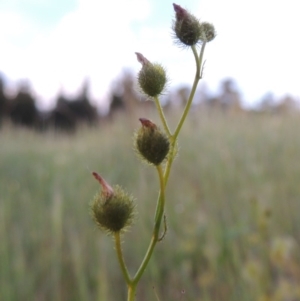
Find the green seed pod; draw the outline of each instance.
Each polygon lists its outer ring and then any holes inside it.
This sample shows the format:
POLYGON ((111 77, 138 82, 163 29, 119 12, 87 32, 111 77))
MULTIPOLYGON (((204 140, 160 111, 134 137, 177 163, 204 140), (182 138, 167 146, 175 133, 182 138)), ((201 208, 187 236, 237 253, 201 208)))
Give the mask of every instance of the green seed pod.
POLYGON ((138 130, 135 136, 135 146, 138 152, 141 156, 144 159, 150 164, 156 165, 160 165, 167 155, 169 151, 170 144, 168 139, 166 135, 153 123, 149 120, 144 118, 139 118, 140 122, 142 123, 142 127, 138 130))
POLYGON ((200 26, 201 32, 201 36, 200 40, 204 42, 208 42, 212 41, 215 37, 216 36, 216 32, 214 27, 213 24, 206 22, 202 22, 200 26))
POLYGON ((173 6, 176 14, 176 18, 173 25, 173 29, 177 38, 178 38, 181 43, 188 46, 192 46, 198 43, 200 38, 201 38, 201 28, 199 20, 193 15, 191 14, 180 6, 174 3, 173 6))
POLYGON ((97 179, 102 187, 102 191, 95 196, 91 206, 92 212, 92 216, 97 225, 103 230, 107 231, 109 233, 113 233, 123 231, 132 224, 133 219, 134 215, 134 211, 135 205, 132 196, 128 195, 121 187, 115 186, 113 190, 104 179, 100 175, 95 172, 93 172, 94 177, 97 179))
POLYGON ((164 68, 159 64, 149 62, 143 55, 137 52, 136 53, 138 61, 142 64, 142 68, 139 73, 138 76, 138 81, 142 91, 147 95, 151 97, 155 97, 161 94, 163 91, 167 81, 166 73, 164 68))

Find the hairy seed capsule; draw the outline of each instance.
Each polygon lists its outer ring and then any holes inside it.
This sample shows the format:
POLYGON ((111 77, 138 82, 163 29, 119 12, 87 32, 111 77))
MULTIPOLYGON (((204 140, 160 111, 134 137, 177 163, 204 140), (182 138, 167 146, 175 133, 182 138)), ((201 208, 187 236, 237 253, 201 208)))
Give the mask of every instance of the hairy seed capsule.
POLYGON ((176 15, 176 17, 173 25, 173 29, 177 38, 178 38, 180 42, 187 46, 192 46, 198 43, 201 36, 201 32, 200 23, 198 19, 180 6, 174 3, 173 5, 176 15))
POLYGON ((165 87, 167 80, 166 74, 165 70, 160 64, 152 63, 148 60, 140 53, 136 52, 137 57, 138 61, 142 64, 142 68, 139 73, 138 76, 138 81, 142 91, 147 95, 151 97, 155 97, 161 94, 163 91, 165 87))
POLYGON ((215 38, 216 34, 215 28, 214 28, 213 24, 206 22, 202 22, 200 26, 201 32, 201 41, 205 42, 209 42, 213 40, 215 38))
POLYGON ((140 118, 140 122, 142 123, 142 127, 138 130, 135 136, 135 146, 137 150, 141 157, 151 164, 157 165, 161 164, 166 157, 169 151, 170 144, 167 137, 154 123, 149 120, 144 118, 140 118))
POLYGON ((109 233, 113 233, 123 231, 132 224, 133 219, 134 215, 134 209, 135 205, 132 197, 125 192, 121 187, 115 185, 114 189, 98 174, 95 172, 93 172, 94 177, 98 180, 103 190, 95 196, 91 206, 92 212, 92 216, 97 225, 102 229, 109 233))

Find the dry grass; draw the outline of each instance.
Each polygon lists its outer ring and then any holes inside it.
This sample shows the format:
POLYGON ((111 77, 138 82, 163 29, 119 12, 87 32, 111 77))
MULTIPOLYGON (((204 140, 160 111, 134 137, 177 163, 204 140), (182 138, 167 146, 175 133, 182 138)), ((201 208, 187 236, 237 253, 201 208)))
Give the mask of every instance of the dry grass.
MULTIPOLYGON (((298 131, 300 124, 300 116, 260 116, 256 115, 230 116, 218 114, 207 115, 193 111, 179 141, 180 148, 167 191, 168 233, 163 242, 159 244, 139 287, 137 300, 155 300, 154 287, 161 301, 182 300, 205 301, 300 300, 300 225, 299 221, 300 203, 300 141, 298 131), (186 291, 181 297, 181 289, 186 291)), ((110 183, 121 185, 136 196, 139 216, 131 232, 126 234, 123 245, 130 270, 135 271, 147 247, 154 213, 158 186, 155 172, 138 161, 132 149, 131 119, 119 118, 113 125, 92 129, 83 129, 74 136, 35 133, 5 128, 0 131, 0 300, 57 300, 99 300, 107 301, 124 300, 125 288, 110 239, 96 229, 89 215, 89 202, 99 188, 97 183, 89 173, 93 170, 100 172, 110 183)), ((173 115, 171 124, 176 121, 173 115)))

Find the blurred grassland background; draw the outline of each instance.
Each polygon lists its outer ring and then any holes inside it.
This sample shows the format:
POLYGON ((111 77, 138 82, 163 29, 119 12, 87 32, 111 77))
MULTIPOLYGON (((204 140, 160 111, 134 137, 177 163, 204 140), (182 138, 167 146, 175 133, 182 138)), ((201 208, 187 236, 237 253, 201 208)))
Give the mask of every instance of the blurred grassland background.
MULTIPOLYGON (((299 135, 300 119, 298 114, 291 115, 245 114, 235 115, 214 113, 206 114, 196 111, 191 113, 179 139, 179 154, 174 164, 167 190, 166 212, 169 229, 164 240, 159 244, 138 288, 137 300, 156 300, 155 293, 163 301, 187 300, 192 301, 300 301, 300 140, 299 135)), ((157 175, 154 169, 139 162, 132 147, 133 127, 138 128, 139 122, 120 115, 111 123, 92 128, 82 128, 73 135, 56 134, 51 131, 41 134, 28 130, 3 127, 0 133, 0 300, 14 301, 25 300, 85 301, 90 300, 110 301, 125 300, 126 288, 119 269, 112 240, 96 228, 90 216, 89 203, 100 187, 91 175, 94 170, 100 173, 111 184, 119 184, 136 197, 138 215, 134 226, 123 238, 123 246, 129 270, 134 273, 140 263, 149 243, 158 189, 157 175)), ((178 116, 174 112, 168 116, 172 129, 176 125, 178 116)), ((158 122, 157 116, 148 116, 158 122)))

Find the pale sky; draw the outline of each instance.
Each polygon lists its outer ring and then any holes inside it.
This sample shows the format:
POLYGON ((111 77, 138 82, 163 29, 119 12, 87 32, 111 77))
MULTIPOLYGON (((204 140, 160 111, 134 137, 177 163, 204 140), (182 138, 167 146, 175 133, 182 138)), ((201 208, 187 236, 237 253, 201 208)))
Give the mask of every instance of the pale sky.
MULTIPOLYGON (((149 61, 161 63, 166 69, 170 81, 169 90, 181 83, 191 84, 195 71, 194 60, 191 51, 180 49, 174 44, 171 27, 174 16, 172 1, 154 0, 0 0, 0 70, 11 83, 28 78, 37 97, 46 103, 53 102, 59 90, 69 94, 76 93, 87 77, 91 83, 91 92, 93 100, 99 103, 105 99, 110 88, 112 80, 116 79, 127 67, 137 73, 141 66, 136 59, 135 52, 141 52, 149 61)), ((212 92, 216 92, 222 79, 229 77, 235 79, 244 101, 249 104, 260 100, 266 93, 271 92, 278 98, 288 94, 300 99, 300 87, 298 77, 300 66, 300 43, 299 38, 300 20, 298 7, 300 3, 296 0, 183 0, 176 3, 187 9, 202 20, 214 23, 217 33, 216 39, 207 45, 205 56, 206 61, 203 81, 212 92)))

